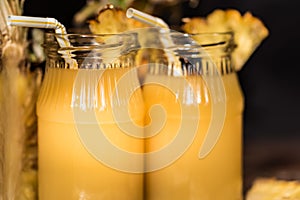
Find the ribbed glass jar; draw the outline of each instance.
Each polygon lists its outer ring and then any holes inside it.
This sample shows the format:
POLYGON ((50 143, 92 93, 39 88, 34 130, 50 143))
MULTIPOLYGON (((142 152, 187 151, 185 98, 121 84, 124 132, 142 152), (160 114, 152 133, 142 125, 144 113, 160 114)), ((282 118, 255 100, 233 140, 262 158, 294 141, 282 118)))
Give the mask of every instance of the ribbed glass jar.
POLYGON ((83 35, 79 34, 59 35, 50 33, 46 35, 44 47, 47 55, 45 75, 37 104, 38 126, 39 200, 105 199, 116 200, 122 199, 139 200, 143 198, 143 174, 128 172, 125 166, 135 166, 143 169, 143 160, 128 161, 125 152, 143 153, 143 140, 125 133, 127 131, 132 135, 143 136, 142 128, 126 129, 130 125, 135 124, 142 127, 144 115, 144 106, 136 69, 134 65, 136 52, 131 50, 136 47, 135 34, 99 35, 83 35), (123 113, 128 114, 129 118, 116 119, 116 113, 123 113), (62 47, 57 44, 59 40, 65 41, 67 45, 62 47))
POLYGON ((159 129, 145 129, 145 135, 152 136, 145 140, 145 150, 146 154, 145 167, 147 171, 145 178, 145 195, 147 200, 180 200, 185 199, 218 200, 225 199, 242 200, 242 128, 244 101, 238 78, 231 61, 231 53, 234 49, 233 33, 207 33, 191 35, 175 32, 171 32, 161 36, 170 40, 167 44, 165 56, 170 61, 166 63, 158 63, 148 66, 148 72, 144 78, 143 92, 146 110, 151 117, 146 118, 145 126, 152 125, 154 119, 164 114, 164 125, 159 129), (160 105, 164 110, 153 109, 155 105, 160 105))

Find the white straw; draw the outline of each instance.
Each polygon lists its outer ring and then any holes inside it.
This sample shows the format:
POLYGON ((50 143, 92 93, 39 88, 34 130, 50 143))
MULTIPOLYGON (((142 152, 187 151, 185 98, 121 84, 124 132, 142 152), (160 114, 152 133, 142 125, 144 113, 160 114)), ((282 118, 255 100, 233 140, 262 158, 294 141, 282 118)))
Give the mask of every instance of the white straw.
POLYGON ((65 27, 55 19, 46 17, 47 18, 38 17, 20 16, 11 15, 9 16, 8 17, 8 25, 13 25, 27 27, 43 28, 52 29, 58 29, 56 28, 64 29, 64 31, 66 34, 65 27))
POLYGON ((128 18, 132 18, 142 22, 143 23, 149 24, 149 25, 157 27, 169 29, 169 26, 161 19, 150 15, 140 11, 133 8, 128 8, 126 14, 126 15, 128 18))
MULTIPOLYGON (((56 38, 58 43, 59 43, 60 47, 70 47, 71 45, 67 37, 63 35, 67 34, 66 30, 64 25, 54 18, 50 18, 46 17, 46 18, 41 17, 37 17, 21 16, 10 15, 7 19, 7 24, 13 26, 30 27, 35 28, 39 28, 54 29, 56 34, 62 34, 62 37, 58 37, 56 38)), ((72 57, 71 59, 71 55, 68 51, 67 54, 68 58, 65 58, 66 62, 70 65, 70 68, 77 68, 78 66, 77 62, 72 57)))
MULTIPOLYGON (((164 47, 172 46, 173 44, 173 42, 168 33, 170 32, 170 29, 167 23, 166 23, 161 19, 140 11, 133 8, 128 8, 126 12, 126 16, 129 18, 132 18, 141 22, 149 25, 154 27, 158 27, 162 29, 163 30, 161 30, 164 35, 162 38, 160 35, 160 39, 164 47)), ((171 64, 175 62, 175 55, 171 53, 168 51, 166 51, 167 56, 169 60, 170 65, 171 64)))

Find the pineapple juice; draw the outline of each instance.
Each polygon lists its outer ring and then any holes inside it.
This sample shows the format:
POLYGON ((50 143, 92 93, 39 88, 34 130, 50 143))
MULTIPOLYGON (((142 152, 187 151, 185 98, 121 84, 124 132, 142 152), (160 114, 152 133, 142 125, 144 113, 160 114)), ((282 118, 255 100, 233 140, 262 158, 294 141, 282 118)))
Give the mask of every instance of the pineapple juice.
MULTIPOLYGON (((235 73, 221 75, 226 95, 226 112, 224 124, 220 137, 216 144, 209 154, 203 158, 199 158, 199 154, 200 148, 207 133, 211 119, 212 109, 210 94, 204 80, 199 76, 191 76, 187 78, 196 95, 200 115, 196 135, 192 143, 182 156, 173 163, 161 169, 151 172, 146 173, 145 179, 147 200, 180 200, 184 199, 219 200, 223 199, 242 200, 242 144, 242 124, 243 96, 235 73)), ((146 110, 150 110, 151 106, 159 104, 165 109, 166 115, 166 121, 164 126, 159 133, 152 137, 146 139, 145 146, 147 152, 154 152, 166 147, 165 145, 173 140, 181 124, 182 114, 180 104, 188 102, 179 102, 178 95, 172 94, 168 88, 158 84, 145 84, 143 90, 146 110)), ((182 88, 182 81, 177 77, 165 77, 148 75, 147 79, 151 82, 160 82, 160 79, 168 79, 167 83, 175 88, 182 88)), ((150 117, 155 118, 155 113, 150 117)), ((147 123, 151 123, 148 117, 147 123)))
MULTIPOLYGON (((141 200, 143 195, 143 176, 139 173, 130 173, 124 172, 102 163, 94 157, 84 145, 79 136, 77 124, 85 127, 86 132, 81 134, 88 134, 99 126, 109 141, 116 146, 130 152, 143 153, 143 140, 126 135, 118 126, 112 115, 112 103, 110 98, 115 84, 124 73, 128 72, 129 68, 107 69, 99 80, 97 87, 97 91, 94 96, 90 93, 96 90, 84 88, 86 83, 93 83, 93 79, 97 82, 99 77, 97 74, 100 70, 86 70, 84 77, 85 81, 81 83, 82 87, 81 94, 74 94, 73 87, 79 72, 75 69, 67 69, 48 67, 38 101, 37 106, 38 123, 39 167, 39 199, 42 200, 73 200, 84 199, 97 200, 104 199, 117 200, 121 199, 136 200, 141 200), (86 120, 80 121, 76 121, 73 110, 71 110, 76 107, 80 107, 83 117, 90 107, 95 114, 98 122, 90 122, 88 116, 86 120), (80 100, 78 104, 74 103, 78 99, 80 100)), ((143 103, 141 97, 141 92, 138 88, 132 95, 129 102, 128 112, 136 124, 142 125, 143 121, 143 103)), ((115 155, 110 155, 110 152, 105 152, 112 158, 120 162, 124 159, 115 155)), ((127 76, 128 81, 134 81, 134 77, 127 76)), ((142 132, 136 132, 135 135, 142 135, 142 132)), ((124 120, 123 124, 132 123, 124 120)), ((120 100, 122 101, 122 93, 120 93, 120 100)))

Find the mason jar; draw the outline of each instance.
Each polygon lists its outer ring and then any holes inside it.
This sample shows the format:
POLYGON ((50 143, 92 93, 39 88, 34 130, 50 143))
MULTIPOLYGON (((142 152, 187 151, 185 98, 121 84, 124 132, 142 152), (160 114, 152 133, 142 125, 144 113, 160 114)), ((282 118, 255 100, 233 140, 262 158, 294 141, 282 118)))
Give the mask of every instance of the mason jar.
POLYGON ((232 32, 216 33, 206 33, 191 35, 175 32, 168 32, 160 36, 169 39, 163 56, 169 61, 162 63, 154 63, 148 66, 148 71, 144 78, 143 91, 146 112, 145 125, 145 197, 148 200, 225 200, 242 200, 242 128, 244 104, 244 99, 235 69, 231 61, 231 54, 235 46, 232 32))
POLYGON ((45 39, 46 69, 37 104, 38 128, 38 176, 39 196, 40 200, 104 199, 115 200, 125 199, 130 200, 141 200, 143 196, 143 160, 142 156, 129 160, 134 154, 142 154, 144 149, 142 136, 143 132, 144 105, 136 69, 134 65, 135 59, 135 52, 131 50, 136 46, 135 34, 99 35, 71 34, 62 35, 47 32, 45 39), (58 40, 66 42, 67 46, 59 46, 58 40))

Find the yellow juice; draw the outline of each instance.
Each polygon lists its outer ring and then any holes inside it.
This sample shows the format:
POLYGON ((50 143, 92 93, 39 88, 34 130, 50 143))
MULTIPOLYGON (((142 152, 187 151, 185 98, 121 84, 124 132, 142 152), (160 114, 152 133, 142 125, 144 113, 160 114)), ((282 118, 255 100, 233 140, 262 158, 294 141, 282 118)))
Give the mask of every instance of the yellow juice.
MULTIPOLYGON (((209 154, 203 158, 199 158, 199 152, 207 132, 211 119, 212 112, 211 107, 211 97, 205 82, 200 76, 190 76, 185 79, 190 83, 198 103, 199 117, 198 128, 194 140, 178 159, 169 165, 157 170, 145 174, 145 195, 147 200, 242 200, 242 126, 243 96, 235 73, 222 74, 222 80, 224 85, 226 96, 226 112, 224 125, 219 139, 209 154)), ((159 151, 164 148, 167 148, 167 144, 174 139, 181 125, 182 113, 181 104, 188 104, 188 92, 182 92, 183 100, 179 100, 176 91, 172 93, 171 90, 160 84, 145 84, 143 90, 146 112, 154 105, 160 104, 164 109, 166 116, 165 124, 157 134, 145 140, 145 149, 147 153, 152 152, 159 151)), ((149 75, 145 78, 150 82, 156 82, 160 83, 162 79, 167 79, 165 82, 174 88, 182 88, 182 77, 176 77, 155 75, 149 75)), ((151 120, 149 116, 146 120, 146 124, 151 124, 151 120)), ((151 164, 152 160, 146 160, 146 165, 151 164)), ((151 117, 155 119, 155 112, 153 112, 151 117)), ((191 130, 187 126, 186 133, 191 130)), ((195 123, 191 117, 191 123, 195 123)), ((146 132, 145 135, 150 134, 146 132)))
MULTIPOLYGON (((116 83, 125 73, 129 71, 129 68, 106 69, 100 78, 100 70, 86 70, 84 76, 85 80, 78 80, 79 71, 74 69, 68 69, 54 68, 48 67, 37 104, 38 126, 38 155, 39 173, 38 177, 39 185, 39 200, 77 200, 81 199, 98 200, 118 200, 122 199, 127 200, 141 200, 143 197, 143 177, 142 173, 131 173, 116 169, 98 160, 83 143, 79 136, 78 129, 78 124, 84 127, 86 132, 80 133, 81 137, 100 127, 106 137, 112 144, 129 152, 143 153, 143 140, 127 135, 118 127, 118 123, 135 123, 141 126, 143 122, 144 113, 143 112, 144 106, 140 89, 135 90, 131 95, 129 102, 128 112, 133 122, 129 121, 116 122, 112 113, 112 109, 116 102, 112 102, 111 97, 116 83), (75 107, 83 112, 77 114, 82 114, 81 121, 75 120, 74 111, 75 107), (87 112, 91 112, 95 114, 97 121, 89 121, 90 116, 84 117, 87 112), (79 88, 80 94, 76 93, 73 87, 76 81, 79 81, 82 89, 79 88), (97 85, 93 85, 96 81, 97 85)), ((126 91, 118 93, 119 101, 117 104, 121 106, 128 105, 123 100, 126 91)), ((106 152, 107 155, 117 162, 123 162, 124 158, 106 152)), ((125 77, 126 81, 135 82, 134 74, 125 77)), ((143 136, 143 132, 136 129, 134 134, 143 136)), ((144 160, 140 160, 141 166, 144 160)))

